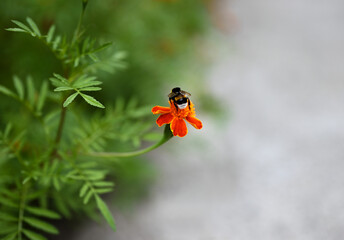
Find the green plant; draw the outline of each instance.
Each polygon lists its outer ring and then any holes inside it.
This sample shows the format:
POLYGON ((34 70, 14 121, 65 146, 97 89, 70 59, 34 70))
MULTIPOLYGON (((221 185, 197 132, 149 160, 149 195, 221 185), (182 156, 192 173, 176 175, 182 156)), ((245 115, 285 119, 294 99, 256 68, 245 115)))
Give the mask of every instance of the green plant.
POLYGON ((122 98, 117 98, 114 106, 109 105, 105 106, 94 97, 101 89, 102 82, 97 77, 99 71, 113 72, 126 66, 124 52, 112 48, 111 42, 101 43, 87 36, 82 26, 83 18, 88 1, 83 0, 80 17, 72 37, 58 34, 55 25, 51 26, 45 35, 31 18, 27 18, 25 23, 15 20, 11 21, 17 26, 6 30, 27 34, 38 40, 47 47, 61 64, 60 73, 52 73, 49 79, 39 81, 28 75, 25 81, 17 76, 13 77, 14 89, 0 84, 0 94, 11 99, 2 120, 5 124, 0 134, 0 235, 5 239, 46 239, 45 234, 58 234, 58 230, 51 221, 63 217, 70 217, 74 212, 92 215, 97 208, 111 228, 115 230, 115 222, 101 195, 113 191, 114 184, 108 169, 112 158, 127 157, 140 155, 161 145, 172 137, 169 127, 166 127, 162 139, 146 149, 129 152, 112 152, 115 147, 130 141, 134 146, 139 147, 141 141, 152 136, 150 130, 153 124, 146 120, 151 113, 149 107, 141 106, 133 97, 127 104, 122 98), (90 115, 89 107, 96 107, 90 115), (83 100, 86 104, 77 100, 83 100))

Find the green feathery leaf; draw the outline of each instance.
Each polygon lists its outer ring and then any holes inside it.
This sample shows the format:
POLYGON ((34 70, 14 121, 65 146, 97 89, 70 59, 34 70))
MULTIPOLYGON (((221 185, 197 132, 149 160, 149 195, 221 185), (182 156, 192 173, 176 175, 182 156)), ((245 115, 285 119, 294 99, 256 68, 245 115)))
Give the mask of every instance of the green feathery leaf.
POLYGON ((49 78, 49 79, 51 82, 53 86, 58 87, 67 86, 68 84, 67 82, 67 84, 62 82, 59 80, 55 78, 49 78))
POLYGON ((46 39, 47 43, 50 43, 53 38, 53 37, 55 31, 55 27, 56 29, 55 25, 52 25, 49 29, 49 30, 47 34, 47 41, 46 39))
POLYGON ((59 36, 56 36, 55 40, 54 40, 52 48, 54 49, 52 50, 56 50, 58 47, 61 41, 61 36, 57 35, 59 36))
POLYGON ((32 107, 34 105, 35 99, 35 89, 32 78, 30 77, 31 76, 27 77, 27 88, 28 100, 32 107))
POLYGON ((29 17, 27 17, 26 20, 34 32, 36 36, 40 37, 41 35, 40 31, 35 22, 29 17))
POLYGON ((13 232, 15 233, 12 233, 8 235, 3 238, 0 239, 2 240, 14 240, 16 237, 17 236, 17 232, 13 232))
POLYGON ((58 87, 53 90, 56 91, 54 92, 63 91, 73 90, 74 88, 67 86, 60 86, 62 87, 58 87))
POLYGON ((24 98, 24 87, 21 81, 17 76, 13 76, 13 79, 14 85, 17 91, 19 97, 22 101, 24 98))
POLYGON ((76 96, 80 93, 76 92, 75 93, 71 95, 64 101, 63 106, 63 107, 67 107, 69 104, 73 102, 76 97, 76 96))
POLYGON ((13 202, 10 200, 1 196, 0 197, 0 202, 1 204, 9 207, 16 208, 18 207, 18 204, 15 202, 13 202))
POLYGON ((79 89, 81 91, 98 91, 102 89, 103 88, 97 87, 87 87, 79 89))
POLYGON ((21 22, 16 20, 11 20, 11 21, 24 30, 32 35, 34 34, 30 29, 30 28, 21 22))
POLYGON ((44 105, 45 100, 47 95, 48 89, 48 85, 46 81, 44 81, 41 87, 41 88, 38 99, 37 106, 37 110, 39 113, 42 109, 44 105))
POLYGON ((15 32, 22 32, 26 33, 28 31, 23 30, 25 29, 17 28, 7 28, 4 30, 15 32))
POLYGON ((14 221, 14 222, 18 221, 18 218, 15 216, 11 216, 13 215, 8 214, 5 212, 0 212, 0 220, 3 220, 9 222, 14 221))
POLYGON ((1 224, 0 233, 0 235, 11 234, 17 231, 18 227, 18 225, 14 223, 10 223, 12 224, 1 224))
POLYGON ((28 206, 24 209, 27 211, 37 216, 49 218, 54 219, 59 219, 62 217, 57 213, 48 209, 42 208, 32 207, 28 207, 28 206))
POLYGON ((80 94, 84 99, 86 102, 93 106, 101 108, 105 108, 106 107, 94 98, 91 96, 81 93, 80 94))
POLYGON ((92 52, 89 53, 95 53, 101 51, 105 49, 111 45, 112 45, 112 42, 108 42, 108 43, 103 44, 100 46, 90 51, 92 52))
POLYGON ((116 231, 115 221, 114 220, 111 213, 108 208, 104 201, 97 195, 96 196, 96 202, 99 209, 102 214, 107 222, 114 231, 116 231))
POLYGON ((81 197, 85 197, 83 196, 85 195, 87 190, 89 189, 89 185, 86 183, 85 183, 80 190, 79 196, 81 197))
POLYGON ((1 85, 0 86, 0 92, 8 96, 12 97, 16 97, 16 94, 12 92, 12 91, 5 87, 1 85))
POLYGON ((100 188, 102 189, 98 189, 94 190, 97 192, 95 193, 101 194, 108 193, 113 191, 113 188, 100 188))
POLYGON ((43 236, 34 232, 24 229, 23 232, 30 240, 46 240, 48 239, 43 236))
POLYGON ((91 190, 93 189, 89 190, 87 194, 85 195, 83 203, 86 204, 87 204, 93 195, 95 193, 91 190))
POLYGON ((68 80, 62 76, 56 73, 53 73, 53 76, 58 79, 62 82, 66 84, 68 84, 68 80))
POLYGON ((73 84, 73 87, 77 88, 81 88, 100 85, 103 83, 99 81, 96 81, 94 80, 98 78, 94 76, 92 76, 83 75, 77 79, 73 84))
POLYGON ((53 179, 53 184, 56 190, 59 191, 61 188, 60 184, 59 179, 56 175, 53 179))
POLYGON ((39 229, 48 233, 54 234, 58 234, 59 232, 57 228, 56 228, 52 225, 36 218, 30 217, 24 217, 24 221, 33 227, 39 229))
POLYGON ((93 183, 94 186, 99 187, 113 187, 115 184, 113 182, 105 181, 97 181, 93 183))

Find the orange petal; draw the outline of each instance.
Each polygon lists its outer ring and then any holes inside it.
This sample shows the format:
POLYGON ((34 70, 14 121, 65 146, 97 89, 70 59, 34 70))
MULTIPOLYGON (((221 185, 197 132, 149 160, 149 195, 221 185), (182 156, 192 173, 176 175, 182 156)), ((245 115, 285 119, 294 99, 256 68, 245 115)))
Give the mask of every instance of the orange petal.
POLYGON ((187 129, 185 121, 183 119, 175 118, 172 121, 171 125, 170 127, 172 132, 174 136, 184 137, 187 133, 187 129))
POLYGON ((198 119, 194 117, 189 116, 187 117, 186 118, 186 119, 191 125, 197 129, 201 129, 203 126, 202 122, 198 119))
POLYGON ((160 128, 163 124, 167 124, 171 123, 172 119, 173 121, 174 116, 170 113, 168 113, 160 115, 156 121, 156 122, 160 128))
POLYGON ((156 106, 152 108, 152 113, 155 114, 163 114, 171 112, 171 109, 168 107, 156 106))

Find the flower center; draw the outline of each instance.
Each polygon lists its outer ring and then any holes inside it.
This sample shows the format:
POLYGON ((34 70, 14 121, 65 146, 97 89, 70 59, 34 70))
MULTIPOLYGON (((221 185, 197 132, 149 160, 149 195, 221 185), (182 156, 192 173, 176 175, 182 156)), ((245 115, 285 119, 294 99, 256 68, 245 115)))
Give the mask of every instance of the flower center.
POLYGON ((190 108, 187 102, 185 103, 177 103, 177 106, 174 105, 174 103, 170 102, 171 112, 172 113, 174 117, 181 118, 185 118, 189 115, 193 113, 193 106, 191 103, 190 108))

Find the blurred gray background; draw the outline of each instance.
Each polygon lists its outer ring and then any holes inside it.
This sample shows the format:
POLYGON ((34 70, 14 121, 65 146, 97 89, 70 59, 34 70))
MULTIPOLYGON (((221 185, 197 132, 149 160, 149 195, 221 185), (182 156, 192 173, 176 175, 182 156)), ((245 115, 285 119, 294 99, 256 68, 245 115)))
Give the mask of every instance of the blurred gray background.
MULTIPOLYGON (((200 131, 189 128, 189 134, 183 139, 174 139, 150 155, 158 167, 159 173, 158 182, 153 186, 152 195, 129 213, 113 208, 113 213, 117 222, 118 231, 114 233, 104 224, 88 223, 73 239, 87 240, 97 238, 123 240, 261 240, 324 240, 344 240, 344 66, 344 0, 294 0, 288 1, 272 0, 219 1, 214 10, 218 16, 216 20, 222 33, 215 32, 211 52, 215 60, 208 76, 209 89, 223 101, 226 109, 230 110, 230 119, 222 121, 198 112, 198 117, 203 120, 204 129, 200 131)), ((197 96, 194 100, 197 108, 197 96)))

